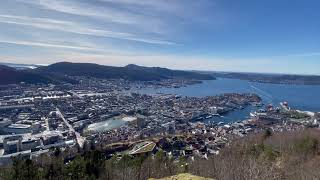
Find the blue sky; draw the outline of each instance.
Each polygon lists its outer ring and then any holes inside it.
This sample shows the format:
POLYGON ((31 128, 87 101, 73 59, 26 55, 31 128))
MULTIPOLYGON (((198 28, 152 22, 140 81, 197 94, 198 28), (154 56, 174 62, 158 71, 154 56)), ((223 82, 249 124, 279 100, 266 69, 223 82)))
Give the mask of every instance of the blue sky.
POLYGON ((148 66, 159 66, 180 69, 256 72, 286 73, 299 74, 320 74, 320 2, 315 0, 156 0, 1 0, 0 13, 0 62, 48 64, 61 61, 84 62, 90 62, 108 65, 121 66, 131 63, 148 66))

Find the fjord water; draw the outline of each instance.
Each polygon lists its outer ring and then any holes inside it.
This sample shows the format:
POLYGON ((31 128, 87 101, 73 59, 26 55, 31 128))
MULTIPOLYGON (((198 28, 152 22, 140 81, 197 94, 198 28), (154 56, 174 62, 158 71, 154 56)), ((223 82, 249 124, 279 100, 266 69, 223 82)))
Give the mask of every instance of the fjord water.
MULTIPOLYGON (((278 106, 280 102, 287 101, 292 108, 300 110, 318 112, 320 111, 320 85, 302 85, 280 84, 260 83, 243 80, 231 79, 220 78, 216 80, 203 81, 203 83, 199 84, 190 85, 186 87, 176 88, 160 88, 156 89, 152 88, 147 88, 138 90, 139 93, 148 94, 162 93, 169 94, 175 94, 183 96, 203 97, 208 96, 218 95, 226 93, 255 93, 259 95, 263 100, 263 104, 272 104, 278 106)), ((247 107, 245 109, 229 113, 224 119, 225 123, 226 122, 241 120, 246 119, 249 115, 250 112, 257 109, 254 107, 247 107)))

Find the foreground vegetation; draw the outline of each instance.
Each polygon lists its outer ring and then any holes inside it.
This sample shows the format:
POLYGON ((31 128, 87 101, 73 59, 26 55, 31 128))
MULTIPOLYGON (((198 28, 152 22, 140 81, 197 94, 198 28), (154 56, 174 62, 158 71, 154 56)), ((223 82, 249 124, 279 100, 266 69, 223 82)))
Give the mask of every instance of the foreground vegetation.
POLYGON ((212 178, 220 180, 226 180, 235 179, 239 180, 256 179, 288 179, 292 180, 299 179, 320 179, 320 151, 319 149, 320 131, 316 129, 308 129, 303 131, 293 132, 285 132, 273 134, 269 131, 258 135, 254 135, 235 141, 221 151, 219 155, 209 157, 209 160, 197 158, 193 160, 190 158, 182 158, 175 160, 166 157, 162 151, 158 151, 154 156, 136 157, 124 156, 121 158, 114 156, 108 159, 105 153, 97 150, 92 150, 85 152, 69 162, 64 162, 64 154, 57 149, 52 157, 44 156, 35 160, 27 160, 15 159, 12 167, 2 168, 0 172, 0 179, 46 179, 50 180, 61 179, 89 179, 124 180, 128 179, 133 180, 142 180, 150 178, 160 178, 173 176, 180 173, 188 173, 199 176, 212 178))

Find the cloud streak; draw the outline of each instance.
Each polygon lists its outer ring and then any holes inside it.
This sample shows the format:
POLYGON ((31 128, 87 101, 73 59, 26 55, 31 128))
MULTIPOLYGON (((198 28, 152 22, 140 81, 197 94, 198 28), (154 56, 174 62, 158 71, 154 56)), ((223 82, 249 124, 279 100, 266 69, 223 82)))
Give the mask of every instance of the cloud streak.
POLYGON ((0 38, 0 43, 11 44, 19 45, 30 46, 38 47, 55 48, 69 49, 78 50, 95 51, 102 51, 100 50, 95 48, 89 47, 78 46, 68 45, 57 44, 49 43, 40 42, 32 41, 28 41, 10 40, 1 40, 0 38))
MULTIPOLYGON (((146 18, 145 16, 135 13, 129 11, 125 11, 117 9, 107 6, 98 6, 83 2, 71 0, 66 1, 60 0, 54 0, 56 1, 48 0, 32 0, 26 1, 22 0, 18 0, 18 1, 40 7, 44 9, 58 12, 67 14, 80 16, 94 18, 98 18, 98 19, 115 23, 129 25, 141 25, 150 23, 152 19, 153 22, 157 20, 150 17, 146 18), (147 18, 150 20, 146 22, 147 18)), ((157 23, 161 23, 160 21, 157 23)))
MULTIPOLYGON (((189 22, 194 22, 198 20, 203 21, 204 17, 200 16, 208 7, 203 5, 201 2, 189 0, 182 1, 152 0, 140 0, 136 1, 130 0, 96 0, 92 1, 76 0, 27 0, 29 1, 21 0, 14 0, 24 4, 30 5, 34 8, 38 8, 53 13, 58 13, 62 15, 69 15, 87 19, 96 20, 107 23, 110 25, 130 30, 139 31, 147 33, 151 33, 160 35, 164 35, 169 32, 180 24, 185 24, 189 22), (172 24, 175 20, 178 24, 172 24)), ((214 22, 219 19, 216 19, 210 22, 214 22)), ((214 10, 211 7, 210 10, 214 10)))
POLYGON ((29 26, 42 29, 59 31, 84 35, 96 36, 100 37, 113 38, 123 40, 133 41, 152 44, 165 45, 172 45, 177 44, 169 41, 154 39, 142 38, 130 33, 122 32, 109 31, 105 30, 91 28, 74 22, 57 20, 53 19, 45 18, 36 18, 24 16, 2 15, 0 15, 0 23, 14 24, 17 25, 29 26))

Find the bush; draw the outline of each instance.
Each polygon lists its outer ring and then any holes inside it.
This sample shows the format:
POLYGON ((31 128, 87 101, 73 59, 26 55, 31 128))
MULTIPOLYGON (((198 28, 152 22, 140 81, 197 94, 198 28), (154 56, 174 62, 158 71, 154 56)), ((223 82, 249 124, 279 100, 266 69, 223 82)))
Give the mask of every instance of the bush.
POLYGON ((307 136, 297 140, 294 144, 293 148, 294 152, 306 154, 310 154, 312 155, 316 153, 317 152, 319 143, 317 139, 309 136, 307 136))

